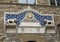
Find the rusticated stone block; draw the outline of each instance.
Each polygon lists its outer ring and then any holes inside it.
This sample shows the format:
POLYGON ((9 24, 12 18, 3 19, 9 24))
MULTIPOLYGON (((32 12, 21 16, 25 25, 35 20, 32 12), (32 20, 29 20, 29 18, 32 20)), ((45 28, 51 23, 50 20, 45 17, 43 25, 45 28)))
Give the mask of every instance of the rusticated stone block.
POLYGON ((10 2, 14 3, 18 3, 18 0, 0 0, 1 3, 12 3, 10 2))
POLYGON ((49 1, 47 0, 37 0, 37 3, 41 5, 49 5, 49 1))

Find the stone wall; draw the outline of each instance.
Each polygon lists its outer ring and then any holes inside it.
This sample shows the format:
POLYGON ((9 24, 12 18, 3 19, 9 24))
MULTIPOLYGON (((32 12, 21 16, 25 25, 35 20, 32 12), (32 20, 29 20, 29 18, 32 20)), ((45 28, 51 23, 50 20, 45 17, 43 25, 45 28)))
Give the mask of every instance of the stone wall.
MULTIPOLYGON (((49 5, 49 0, 37 0, 37 4, 44 5, 49 5)), ((12 3, 19 3, 17 2, 20 0, 0 0, 1 3, 11 3, 11 2, 12 1, 12 3)))
POLYGON ((15 39, 22 40, 24 42, 32 41, 41 42, 46 42, 45 38, 40 36, 39 34, 33 34, 35 33, 31 34, 32 33, 28 34, 26 33, 24 34, 11 34, 13 35, 9 34, 8 33, 8 37, 13 40, 13 39, 17 40, 15 39))
POLYGON ((9 3, 13 2, 14 3, 18 3, 18 0, 0 0, 0 3, 9 3))
MULTIPOLYGON (((4 12, 17 12, 28 7, 29 6, 34 9, 35 9, 42 14, 51 14, 60 15, 60 7, 56 6, 49 6, 49 1, 47 0, 38 0, 38 5, 34 5, 28 4, 30 5, 26 4, 20 4, 19 5, 18 0, 0 0, 0 34, 3 33, 4 33, 4 12), (10 3, 10 1, 13 1, 13 3, 10 3), (14 3, 15 2, 17 3, 14 3), (47 7, 47 5, 48 5, 48 6, 47 7)), ((60 22, 57 21, 60 21, 60 20, 56 18, 60 18, 60 16, 58 17, 59 16, 55 16, 54 19, 56 24, 60 23, 60 22)), ((20 35, 23 36, 25 35, 20 35)), ((38 36, 37 38, 39 38, 38 36)), ((33 33, 33 35, 34 35, 34 34, 33 33)), ((29 36, 29 35, 28 34, 28 36, 29 36)), ((1 42, 1 41, 0 40, 0 42, 1 42)))
POLYGON ((37 0, 37 3, 41 5, 49 5, 49 0, 37 0))

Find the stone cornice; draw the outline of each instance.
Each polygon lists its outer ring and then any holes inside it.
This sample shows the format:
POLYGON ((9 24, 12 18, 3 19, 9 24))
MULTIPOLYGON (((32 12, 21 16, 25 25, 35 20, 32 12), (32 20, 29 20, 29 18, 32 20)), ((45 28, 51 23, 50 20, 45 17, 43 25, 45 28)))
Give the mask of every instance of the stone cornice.
POLYGON ((60 7, 60 6, 52 6, 46 5, 34 4, 28 4, 16 3, 0 3, 1 4, 6 4, 17 5, 27 5, 34 6, 38 6, 49 7, 60 7))

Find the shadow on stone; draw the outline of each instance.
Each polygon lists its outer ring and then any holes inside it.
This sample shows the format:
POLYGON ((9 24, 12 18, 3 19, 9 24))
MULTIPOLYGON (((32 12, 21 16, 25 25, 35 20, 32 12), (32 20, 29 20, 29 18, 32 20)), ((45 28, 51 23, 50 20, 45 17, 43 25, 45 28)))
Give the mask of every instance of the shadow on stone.
POLYGON ((58 24, 57 27, 60 27, 60 24, 58 24))
POLYGON ((36 41, 26 41, 29 42, 38 42, 36 41))

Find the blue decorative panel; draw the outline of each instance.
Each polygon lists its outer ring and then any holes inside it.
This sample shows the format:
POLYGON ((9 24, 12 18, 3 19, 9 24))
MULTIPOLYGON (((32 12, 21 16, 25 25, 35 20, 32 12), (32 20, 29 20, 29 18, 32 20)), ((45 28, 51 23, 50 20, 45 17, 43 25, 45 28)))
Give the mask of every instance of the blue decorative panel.
MULTIPOLYGON (((46 21, 44 20, 51 20, 52 22, 53 18, 52 20, 52 16, 42 15, 37 14, 39 13, 33 12, 32 12, 35 18, 39 21, 40 21, 41 26, 45 26, 46 22, 45 24, 46 21)), ((25 17, 26 12, 23 12, 19 14, 6 14, 6 21, 8 19, 12 19, 16 18, 17 21, 16 24, 19 25, 20 21, 23 20, 24 16, 25 17)))
POLYGON ((52 17, 53 16, 49 16, 45 15, 47 16, 42 15, 44 16, 37 14, 39 13, 32 12, 35 18, 39 21, 40 21, 41 26, 45 26, 45 20, 53 20, 52 17))
POLYGON ((17 25, 19 25, 19 23, 25 16, 25 12, 18 14, 6 14, 6 21, 8 19, 12 19, 16 18, 17 21, 16 22, 17 25))

